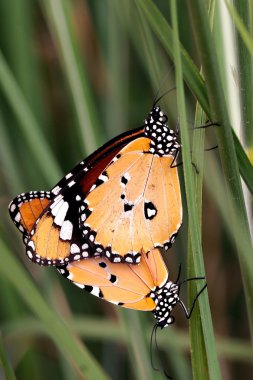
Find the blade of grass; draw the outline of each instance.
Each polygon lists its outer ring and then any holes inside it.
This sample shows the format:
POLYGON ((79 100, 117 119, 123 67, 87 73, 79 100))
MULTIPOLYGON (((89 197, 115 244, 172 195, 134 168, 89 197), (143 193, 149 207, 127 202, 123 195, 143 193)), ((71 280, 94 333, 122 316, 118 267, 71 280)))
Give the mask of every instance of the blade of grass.
POLYGON ((97 7, 99 14, 99 22, 100 28, 104 30, 103 36, 104 42, 104 52, 106 63, 108 81, 107 92, 103 104, 103 110, 106 128, 110 137, 115 136, 115 131, 116 129, 118 134, 124 132, 129 121, 128 114, 128 107, 129 75, 129 50, 128 37, 123 20, 127 20, 130 6, 129 1, 126 5, 123 1, 119 2, 97 3, 97 7), (118 54, 120 50, 122 54, 118 54))
POLYGON ((131 361, 133 370, 135 374, 136 379, 140 379, 151 380, 157 378, 157 374, 152 370, 150 362, 150 358, 148 353, 146 341, 144 331, 143 324, 145 324, 144 318, 141 318, 138 314, 128 310, 124 309, 119 311, 120 319, 122 322, 122 327, 125 331, 125 335, 128 335, 129 342, 128 347, 129 356, 131 361), (139 322, 142 321, 142 323, 139 322))
MULTIPOLYGON (((163 45, 165 49, 173 61, 175 60, 175 52, 173 48, 173 31, 171 27, 168 23, 155 4, 150 0, 135 0, 138 7, 140 7, 146 16, 152 28, 163 45)), ((181 46, 182 63, 184 75, 190 89, 195 95, 198 99, 202 107, 208 115, 209 106, 206 92, 203 79, 200 75, 198 70, 189 56, 185 49, 181 46)))
MULTIPOLYGON (((101 341, 127 342, 129 339, 128 331, 125 330, 124 326, 116 323, 107 319, 102 319, 99 317, 74 317, 68 320, 68 324, 72 331, 87 340, 103 342, 101 341)), ((26 317, 18 320, 6 322, 2 324, 1 328, 4 338, 5 344, 10 344, 18 340, 22 340, 26 337, 37 338, 41 336, 48 336, 48 331, 43 323, 37 319, 26 317)), ((233 338, 226 338, 217 336, 216 339, 219 357, 234 361, 240 361, 253 363, 253 356, 251 344, 247 341, 233 338)), ((177 329, 173 326, 174 328, 163 330, 159 337, 159 345, 162 349, 166 349, 169 340, 177 349, 189 352, 189 344, 188 333, 177 329)), ((147 342, 150 338, 150 332, 152 329, 152 324, 147 324, 145 331, 147 342)))
POLYGON ((16 380, 16 378, 14 370, 10 362, 7 354, 5 350, 1 332, 0 330, 0 367, 2 366, 4 372, 6 377, 6 380, 16 380))
POLYGON ((83 378, 90 379, 107 379, 107 377, 86 348, 74 337, 65 322, 55 313, 50 309, 30 278, 17 260, 13 258, 10 252, 1 238, 0 241, 0 250, 2 259, 5 262, 5 266, 0 266, 0 272, 14 287, 21 297, 32 311, 43 324, 48 332, 49 335, 59 349, 79 371, 83 378), (7 271, 6 267, 12 269, 7 271))
MULTIPOLYGON (((244 42, 244 37, 240 31, 234 16, 233 13, 234 7, 231 8, 227 5, 229 11, 232 19, 238 31, 237 31, 236 35, 238 46, 238 61, 240 77, 240 83, 239 90, 241 101, 241 109, 242 117, 244 122, 242 123, 243 140, 248 156, 253 164, 252 156, 253 150, 253 131, 252 127, 253 121, 253 109, 252 105, 253 91, 252 82, 253 84, 253 66, 252 53, 253 49, 249 50, 244 42)), ((250 36, 252 42, 252 20, 251 16, 253 13, 253 6, 252 2, 247 2, 235 1, 235 4, 238 11, 238 15, 241 17, 242 29, 246 31, 250 36)), ((248 218, 252 237, 253 235, 253 227, 252 204, 251 195, 245 187, 243 187, 248 218)))
POLYGON ((253 88, 252 84, 253 80, 253 70, 252 72, 253 64, 252 60, 253 48, 253 42, 252 37, 246 28, 245 24, 246 23, 249 30, 252 26, 252 22, 251 17, 253 5, 251 2, 244 2, 236 1, 237 6, 245 22, 244 24, 243 20, 240 17, 235 8, 231 3, 225 1, 227 8, 236 27, 239 35, 237 35, 238 42, 239 62, 240 84, 239 89, 242 102, 241 112, 242 112, 244 121, 243 126, 244 142, 248 149, 253 147, 253 131, 252 127, 253 119, 253 109, 252 104, 253 92, 253 88))
POLYGON ((6 132, 7 130, 7 126, 3 118, 3 116, 0 112, 0 159, 2 164, 5 169, 2 179, 2 183, 0 186, 0 190, 6 175, 6 182, 11 183, 15 189, 22 189, 22 177, 13 158, 13 150, 9 140, 9 136, 6 132))
POLYGON ((64 71, 73 99, 73 105, 77 118, 77 132, 79 136, 80 148, 84 146, 87 153, 91 153, 101 142, 98 126, 97 114, 94 106, 87 74, 86 72, 85 65, 81 60, 73 32, 73 26, 70 19, 71 11, 73 4, 67 0, 47 0, 41 2, 41 6, 45 11, 46 17, 64 65, 64 71))
MULTIPOLYGON (((161 78, 167 71, 167 62, 165 62, 164 55, 162 55, 160 50, 155 41, 147 22, 139 9, 136 15, 136 7, 131 6, 128 10, 128 14, 125 10, 122 13, 122 4, 119 5, 117 5, 118 15, 120 19, 121 23, 125 23, 128 29, 137 52, 140 58, 143 62, 143 66, 146 70, 151 80, 153 88, 156 94, 158 88, 162 93, 165 89, 170 88, 166 80, 166 87, 162 88, 161 78), (133 29, 132 27, 133 22, 137 26, 133 29), (161 88, 159 85, 160 82, 161 88)), ((166 350, 168 359, 173 358, 171 361, 171 368, 173 365, 173 372, 178 379, 189 378, 190 374, 188 363, 182 351, 174 344, 170 344, 170 336, 166 348, 166 350)), ((170 102, 169 107, 173 110, 175 110, 174 102, 170 102)), ((166 106, 168 106, 168 102, 166 102, 166 106)))
MULTIPOLYGON (((190 326, 191 346, 191 356, 193 379, 201 379, 201 377, 205 372, 205 379, 209 378, 209 375, 206 370, 208 366, 206 349, 205 348, 205 344, 203 328, 199 316, 200 312, 199 305, 196 304, 195 310, 189 322, 190 326)), ((204 143, 205 129, 196 129, 193 134, 192 157, 192 161, 196 166, 198 173, 194 172, 195 188, 195 200, 198 210, 198 224, 201 231, 202 211, 202 188, 203 178, 204 156, 204 143)), ((194 253, 191 247, 190 233, 189 232, 188 254, 188 277, 191 278, 205 275, 202 273, 196 273, 194 269, 194 253)), ((196 104, 195 125, 204 125, 206 117, 200 107, 199 103, 196 104)), ((189 282, 188 287, 188 292, 190 303, 191 305, 198 291, 195 282, 189 282)), ((200 264, 204 267, 203 259, 201 258, 202 263, 200 264)))
MULTIPOLYGON (((197 212, 192 169, 193 171, 190 154, 190 145, 188 132, 186 112, 184 92, 182 72, 182 65, 180 49, 177 16, 177 11, 176 0, 171 0, 171 7, 172 23, 174 32, 173 41, 173 47, 175 56, 176 78, 177 92, 178 108, 180 111, 180 123, 181 129, 182 151, 185 186, 188 213, 189 217, 189 225, 191 246, 194 253, 193 258, 195 273, 199 273, 202 275, 204 272, 203 258, 200 235, 200 228, 198 220, 198 216, 199 212, 197 212)), ((209 304, 207 294, 203 293, 199 300, 199 305, 203 332, 205 344, 206 356, 205 360, 208 364, 208 370, 209 378, 215 380, 221 379, 221 376, 218 361, 214 336, 209 304)), ((196 286, 198 293, 201 289, 201 284, 197 283, 196 286)), ((206 365, 203 361, 202 366, 206 365)))
MULTIPOLYGON (((226 5, 236 27, 241 37, 249 52, 253 53, 253 42, 252 37, 248 31, 247 30, 241 18, 233 5, 233 4, 226 0, 225 1, 226 5)), ((249 10, 246 7, 247 6, 248 8, 248 4, 246 3, 245 2, 244 6, 246 9, 244 10, 248 13, 249 10)))
POLYGON ((31 9, 34 4, 29 0, 21 3, 19 0, 7 1, 9 0, 3 0, 0 5, 1 23, 1 44, 5 57, 12 72, 23 94, 34 114, 37 119, 44 128, 45 125, 46 113, 43 108, 43 102, 41 101, 40 74, 36 55, 33 43, 34 30, 33 17, 34 15, 31 9))
POLYGON ((32 154, 33 159, 36 161, 42 173, 48 184, 52 181, 56 181, 60 178, 61 171, 49 146, 41 132, 41 129, 26 101, 1 52, 0 53, 0 85, 4 94, 10 105, 18 121, 17 125, 19 126, 22 131, 23 136, 32 154))
POLYGON ((228 199, 228 211, 231 218, 231 223, 235 225, 237 230, 236 239, 236 243, 245 291, 246 301, 251 332, 253 339, 253 268, 251 264, 252 250, 251 238, 247 218, 245 206, 239 173, 238 163, 231 129, 223 91, 221 85, 221 81, 217 67, 219 67, 216 51, 211 35, 210 26, 206 21, 208 17, 205 5, 202 1, 197 0, 188 2, 189 9, 192 19, 192 23, 197 45, 201 59, 207 87, 212 114, 212 120, 221 120, 222 128, 216 128, 216 132, 221 160, 226 181, 227 188, 231 193, 232 199, 237 200, 231 205, 231 199, 228 199))
MULTIPOLYGON (((141 8, 154 31, 172 60, 174 60, 174 54, 172 40, 172 29, 154 3, 150 0, 135 0, 137 5, 141 8)), ((185 80, 190 89, 198 100, 201 106, 207 115, 210 120, 211 118, 210 108, 209 106, 204 82, 198 70, 192 61, 185 49, 181 46, 182 62, 182 67, 185 80)), ((240 172, 251 193, 253 193, 253 171, 252 166, 246 154, 234 132, 232 131, 240 168, 240 172)), ((220 121, 223 119, 217 119, 215 121, 220 121)))

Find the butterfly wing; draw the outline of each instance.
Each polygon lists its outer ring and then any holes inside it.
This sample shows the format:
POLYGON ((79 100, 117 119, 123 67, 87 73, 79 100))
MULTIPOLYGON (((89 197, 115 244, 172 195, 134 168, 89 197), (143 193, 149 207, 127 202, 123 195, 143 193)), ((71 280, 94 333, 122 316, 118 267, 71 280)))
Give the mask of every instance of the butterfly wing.
MULTIPOLYGON (((36 218, 29 220, 29 234, 25 236, 28 257, 37 263, 43 265, 61 265, 65 263, 96 255, 105 256, 114 262, 125 261, 129 263, 139 263, 142 251, 148 252, 151 248, 164 246, 166 250, 174 240, 182 219, 182 212, 180 192, 177 170, 173 165, 180 145, 176 141, 176 134, 166 126, 167 117, 161 112, 159 107, 154 107, 145 121, 145 126, 117 137, 95 152, 85 160, 81 162, 52 189, 49 195, 50 202, 44 205, 42 213, 35 213, 36 218)), ((39 199, 44 199, 43 192, 39 192, 39 199)), ((14 216, 14 222, 18 223, 18 216, 14 216)))
POLYGON ((123 263, 113 263, 105 258, 90 258, 76 262, 70 263, 66 266, 58 268, 59 272, 80 288, 87 290, 94 295, 112 303, 128 308, 148 311, 155 309, 156 305, 152 298, 148 295, 158 286, 160 286, 166 282, 168 278, 168 272, 161 255, 159 251, 156 249, 142 255, 143 258, 139 264, 135 265, 123 263))
POLYGON ((103 172, 103 178, 92 186, 80 209, 80 225, 83 230, 83 235, 93 247, 93 251, 101 254, 116 262, 125 261, 131 263, 139 262, 142 251, 148 252, 154 247, 163 247, 167 250, 173 242, 182 222, 182 210, 180 189, 177 168, 172 166, 174 155, 161 156, 150 154, 150 138, 140 137, 123 148, 116 157, 103 172))
POLYGON ((31 191, 27 193, 22 193, 12 200, 9 206, 9 210, 10 216, 17 228, 22 232, 24 241, 26 242, 27 238, 31 231, 36 221, 46 208, 49 204, 52 197, 51 192, 37 191, 31 191))
POLYGON ((80 201, 83 200, 95 181, 100 181, 103 170, 123 146, 136 135, 142 134, 144 128, 140 128, 126 133, 112 140, 100 148, 80 163, 58 182, 51 191, 45 192, 44 191, 23 193, 15 198, 11 203, 9 207, 10 215, 15 224, 23 234, 25 244, 28 257, 33 261, 41 265, 61 265, 65 262, 79 260, 92 254, 92 250, 89 244, 83 236, 79 227, 79 215, 80 201))

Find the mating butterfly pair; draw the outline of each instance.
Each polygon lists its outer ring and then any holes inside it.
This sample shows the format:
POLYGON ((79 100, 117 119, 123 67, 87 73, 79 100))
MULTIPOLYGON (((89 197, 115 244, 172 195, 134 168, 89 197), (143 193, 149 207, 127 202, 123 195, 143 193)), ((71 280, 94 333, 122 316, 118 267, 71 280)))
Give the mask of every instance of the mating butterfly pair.
POLYGON ((11 218, 22 233, 28 258, 40 265, 52 265, 57 267, 60 273, 77 285, 110 302, 133 309, 153 311, 155 317, 162 328, 174 322, 170 312, 177 303, 183 304, 179 297, 179 279, 174 285, 168 278, 168 272, 158 248, 168 249, 174 241, 182 222, 182 210, 180 189, 177 170, 175 162, 180 148, 176 133, 167 126, 167 116, 155 105, 144 122, 144 126, 115 138, 82 161, 50 191, 30 192, 19 195, 11 203, 9 207, 11 218))

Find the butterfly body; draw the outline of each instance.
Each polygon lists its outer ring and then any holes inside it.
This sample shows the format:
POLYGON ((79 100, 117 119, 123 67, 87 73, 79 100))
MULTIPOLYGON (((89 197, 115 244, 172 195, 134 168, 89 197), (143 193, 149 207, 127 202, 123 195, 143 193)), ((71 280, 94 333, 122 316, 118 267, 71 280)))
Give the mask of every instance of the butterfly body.
POLYGON ((27 255, 32 261, 42 265, 61 265, 95 256, 107 257, 110 261, 118 263, 123 262, 136 264, 140 262, 142 252, 148 252, 155 247, 169 248, 174 241, 182 222, 182 210, 180 188, 177 170, 175 163, 180 147, 177 141, 177 133, 167 127, 167 118, 158 106, 153 108, 144 122, 144 126, 113 139, 81 162, 70 172, 49 192, 32 192, 24 193, 14 199, 9 206, 10 214, 15 224, 23 234, 27 255))

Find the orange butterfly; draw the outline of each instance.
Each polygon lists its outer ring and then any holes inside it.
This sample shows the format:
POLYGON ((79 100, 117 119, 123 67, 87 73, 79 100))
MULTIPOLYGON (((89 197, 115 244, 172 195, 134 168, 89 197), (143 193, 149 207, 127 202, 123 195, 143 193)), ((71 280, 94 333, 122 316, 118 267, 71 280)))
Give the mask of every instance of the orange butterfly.
POLYGON ((95 256, 106 257, 113 262, 139 263, 142 252, 148 252, 155 247, 169 248, 174 241, 182 222, 182 210, 180 189, 177 170, 175 163, 180 147, 177 141, 177 134, 167 126, 167 116, 155 105, 146 119, 142 127, 119 136, 109 142, 81 162, 50 191, 33 191, 19 195, 11 202, 9 209, 11 217, 16 225, 23 234, 27 255, 32 261, 42 265, 59 265, 95 256))
MULTIPOLYGON (((174 317, 171 313, 177 304, 181 305, 187 318, 190 318, 195 303, 201 292, 205 289, 206 284, 197 295, 189 313, 179 296, 180 290, 180 285, 184 282, 179 282, 180 271, 177 279, 174 283, 169 280, 169 274, 166 266, 158 249, 154 249, 147 253, 142 253, 142 258, 139 264, 112 263, 106 258, 97 257, 85 259, 75 262, 70 263, 66 266, 58 267, 58 271, 76 285, 96 296, 117 305, 132 309, 147 311, 152 311, 159 327, 163 328, 174 322, 174 317)), ((185 280, 187 281, 199 279, 205 279, 202 277, 185 280)))

